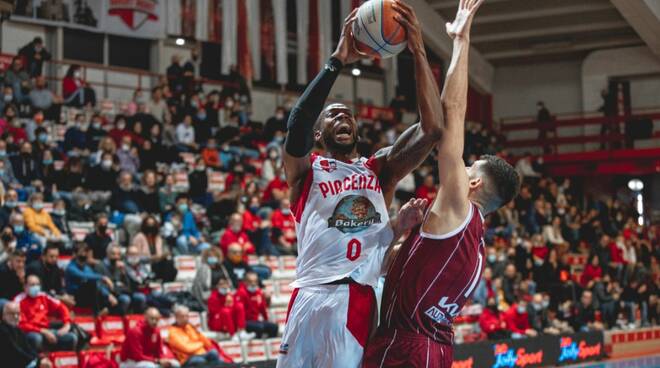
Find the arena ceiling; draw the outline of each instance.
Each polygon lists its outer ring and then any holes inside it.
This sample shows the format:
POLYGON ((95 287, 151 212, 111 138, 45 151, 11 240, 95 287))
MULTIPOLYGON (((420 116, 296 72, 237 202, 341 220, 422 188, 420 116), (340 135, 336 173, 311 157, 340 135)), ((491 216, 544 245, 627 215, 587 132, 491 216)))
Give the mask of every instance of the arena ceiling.
MULTIPOLYGON (((645 43, 636 30, 627 19, 634 21, 615 0, 487 0, 480 9, 473 26, 471 41, 473 45, 488 62, 495 66, 534 62, 569 60, 579 60, 594 50, 644 45, 645 43)), ((454 19, 458 0, 425 0, 444 21, 454 19)), ((631 3, 626 0, 621 2, 626 6, 631 3)))

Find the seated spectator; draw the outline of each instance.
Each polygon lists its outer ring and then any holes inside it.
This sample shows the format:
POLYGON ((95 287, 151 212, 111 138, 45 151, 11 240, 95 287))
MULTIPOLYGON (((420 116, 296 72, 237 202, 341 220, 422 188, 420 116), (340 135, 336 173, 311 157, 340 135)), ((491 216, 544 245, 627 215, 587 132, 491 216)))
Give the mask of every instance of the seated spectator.
POLYGON ((66 204, 64 200, 60 199, 53 202, 53 209, 50 214, 53 222, 60 231, 61 233, 65 234, 69 234, 70 232, 66 215, 66 204))
POLYGON ((166 221, 171 222, 172 217, 175 215, 179 217, 180 221, 179 226, 173 226, 176 230, 176 248, 180 254, 189 254, 193 253, 198 254, 211 246, 204 241, 204 240, 196 225, 194 217, 190 209, 189 197, 184 194, 179 194, 176 199, 176 208, 166 216, 166 221))
MULTIPOLYGON (((127 136, 131 137, 131 132, 126 128, 127 124, 126 123, 126 116, 122 115, 117 115, 114 120, 113 127, 108 133, 108 135, 113 141, 116 146, 120 146, 122 142, 123 137, 127 136)), ((113 154, 116 152, 112 152, 113 154)))
POLYGON ((5 159, 0 160, 0 182, 7 188, 20 187, 20 184, 14 176, 13 169, 9 160, 5 158, 5 159))
POLYGON ((86 137, 85 139, 87 143, 87 149, 91 152, 95 151, 99 146, 103 138, 109 134, 103 128, 103 118, 97 112, 92 116, 91 123, 86 132, 86 137))
POLYGON ((29 263, 26 268, 26 275, 36 275, 41 281, 41 287, 42 291, 58 299, 70 307, 75 304, 73 298, 65 293, 64 288, 64 271, 58 266, 59 248, 57 244, 48 244, 40 258, 29 263))
POLYGON ((23 291, 23 285, 25 277, 25 264, 26 256, 24 251, 14 250, 9 253, 7 261, 0 265, 0 307, 9 300, 13 299, 17 295, 23 291))
POLYGON ((568 249, 568 243, 564 239, 562 235, 561 221, 560 217, 556 216, 553 219, 551 224, 548 224, 543 227, 543 236, 546 243, 553 245, 561 249, 568 249))
MULTIPOLYGON (((288 191, 289 187, 285 179, 284 172, 282 168, 277 168, 275 171, 275 178, 271 181, 268 184, 264 190, 262 198, 262 202, 264 205, 268 205, 274 208, 278 206, 279 202, 280 201, 288 196, 288 191)), ((229 178, 227 180, 229 183, 229 178)), ((236 173, 236 167, 235 170, 236 173)))
POLYGON ((175 278, 176 274, 170 252, 159 232, 160 226, 157 218, 152 215, 149 215, 142 220, 141 229, 132 240, 132 246, 136 247, 139 255, 141 259, 149 262, 156 279, 171 281, 175 278))
POLYGON ((140 166, 139 156, 137 148, 132 146, 132 140, 130 136, 123 136, 121 139, 121 144, 119 148, 116 153, 119 162, 119 166, 120 170, 127 172, 133 176, 137 173, 140 166))
POLYGON ((166 102, 163 98, 163 91, 161 87, 154 87, 151 92, 151 98, 147 105, 147 109, 154 117, 159 123, 169 123, 171 120, 171 116, 166 102))
POLYGON ((89 190, 96 191, 109 192, 113 190, 116 186, 119 169, 118 165, 112 153, 104 152, 101 156, 100 164, 92 167, 87 171, 87 175, 85 180, 86 186, 89 190))
POLYGON ((575 310, 572 322, 572 326, 575 331, 581 331, 583 332, 595 330, 603 330, 603 324, 596 320, 595 309, 593 303, 593 297, 592 292, 588 290, 583 290, 580 301, 575 308, 575 310))
POLYGON ((32 153, 32 144, 26 141, 21 144, 20 153, 12 158, 11 161, 13 172, 20 185, 25 187, 30 186, 33 180, 40 179, 40 165, 42 164, 35 159, 32 153))
POLYGON ((435 184, 435 179, 433 174, 427 174, 424 178, 422 185, 417 189, 415 193, 415 197, 421 199, 427 199, 431 204, 435 197, 437 192, 437 188, 435 184))
POLYGON ((219 245, 225 255, 228 255, 228 249, 231 244, 237 244, 241 247, 244 260, 247 261, 247 254, 255 254, 256 250, 254 244, 252 244, 248 235, 243 228, 243 218, 239 213, 234 213, 230 218, 229 223, 222 236, 219 245))
POLYGON ((77 157, 71 157, 65 164, 63 169, 56 173, 55 183, 58 195, 64 198, 71 198, 71 193, 76 190, 84 188, 83 186, 87 187, 85 180, 84 166, 82 160, 77 157))
POLYGON ((58 300, 47 294, 41 291, 41 283, 39 277, 35 275, 31 275, 26 277, 25 289, 24 293, 19 294, 14 300, 20 307, 21 319, 19 323, 19 328, 25 332, 28 340, 36 351, 40 352, 44 349, 45 345, 54 350, 75 350, 77 343, 77 337, 71 330, 70 318, 68 308, 58 300))
POLYGON ((558 311, 550 307, 547 312, 547 318, 548 324, 543 332, 549 334, 555 335, 564 334, 571 334, 575 332, 571 327, 569 323, 558 318, 558 311))
POLYGON ((195 169, 188 174, 189 190, 188 194, 193 201, 194 202, 205 207, 210 203, 210 198, 208 194, 208 177, 205 164, 203 159, 199 158, 196 162, 195 169))
POLYGON ((246 331, 255 333, 257 338, 262 338, 264 334, 268 338, 276 337, 278 334, 278 324, 269 321, 268 308, 266 297, 259 285, 258 275, 254 272, 248 272, 245 277, 244 282, 239 287, 236 294, 238 301, 239 299, 245 308, 246 324, 246 331))
POLYGON ((124 263, 121 258, 121 250, 118 244, 109 244, 107 251, 107 256, 95 266, 95 271, 111 280, 113 285, 109 288, 111 293, 116 297, 119 303, 110 311, 119 314, 124 315, 130 312, 138 314, 141 313, 146 309, 146 298, 145 294, 131 288, 131 281, 129 277, 124 263))
POLYGON ((158 184, 155 171, 149 170, 145 170, 142 176, 142 184, 137 193, 138 205, 142 211, 151 214, 160 214, 161 212, 159 200, 159 192, 158 184))
POLYGON ((112 294, 108 288, 112 287, 113 283, 110 279, 94 271, 90 264, 92 260, 92 250, 83 241, 75 245, 75 256, 69 263, 65 271, 65 278, 66 292, 74 297, 77 307, 90 308, 96 313, 100 312, 107 307, 113 308, 117 306, 118 301, 112 294))
POLYGON ((112 242, 112 238, 108 233, 108 222, 109 224, 108 216, 104 213, 97 215, 94 228, 94 231, 89 233, 85 236, 84 243, 88 245, 91 250, 95 260, 101 260, 105 258, 108 245, 112 242))
POLYGON ((587 263, 581 276, 580 283, 582 287, 588 288, 592 288, 592 281, 596 281, 602 277, 602 269, 599 263, 599 258, 593 253, 589 255, 587 263))
POLYGON ((179 151, 186 152, 191 152, 197 150, 197 145, 195 142, 195 129, 193 126, 193 121, 191 115, 184 115, 182 122, 179 123, 176 128, 176 146, 179 151))
POLYGON ((61 233, 59 229, 55 226, 49 213, 44 209, 43 194, 39 193, 35 193, 30 196, 28 204, 30 205, 24 209, 25 223, 27 229, 34 233, 39 239, 40 237, 43 245, 48 241, 66 241, 67 237, 61 233))
POLYGON ((222 167, 222 162, 220 161, 219 152, 218 153, 216 142, 214 138, 210 138, 207 142, 206 147, 202 149, 201 153, 201 157, 203 160, 206 166, 214 169, 218 169, 222 167))
POLYGON ((227 333, 231 336, 233 340, 249 340, 255 337, 255 333, 247 333, 245 330, 246 325, 245 312, 243 305, 237 298, 236 294, 230 290, 229 280, 225 278, 220 278, 215 288, 211 293, 207 303, 208 313, 208 325, 210 330, 227 333))
POLYGON ((65 76, 62 81, 62 88, 64 101, 67 106, 80 107, 89 105, 94 106, 96 103, 96 97, 95 92, 83 78, 80 69, 80 65, 72 64, 67 71, 65 76))
POLYGON ((160 212, 165 213, 175 210, 175 208, 177 197, 177 193, 173 190, 175 182, 174 180, 174 176, 170 174, 166 175, 163 184, 158 191, 160 212))
MULTIPOLYGON (((48 136, 47 132, 44 127, 44 122, 45 116, 43 111, 38 109, 34 109, 31 115, 31 119, 28 119, 25 125, 24 129, 26 133, 28 141, 33 142, 36 147, 38 145, 43 146, 48 140, 48 136), (39 137, 39 134, 45 134, 45 138, 39 137)), ((39 153, 40 150, 33 146, 34 153, 39 153)))
POLYGON ((4 228, 5 226, 9 225, 9 221, 12 214, 21 212, 18 206, 18 194, 16 190, 12 189, 8 189, 4 197, 4 201, 0 209, 0 228, 4 228))
POLYGON ((85 116, 82 114, 77 114, 74 125, 68 128, 65 133, 63 147, 65 152, 72 156, 78 156, 83 154, 87 150, 88 146, 86 131, 87 129, 87 124, 85 120, 85 116))
POLYGON ((292 255, 296 254, 296 247, 297 241, 295 229, 295 220, 291 212, 289 199, 285 198, 280 203, 280 207, 273 212, 271 218, 273 236, 275 240, 275 246, 280 254, 292 255))
POLYGON ((131 173, 123 170, 119 175, 117 185, 112 192, 110 203, 112 209, 123 214, 136 214, 141 212, 138 204, 139 198, 138 200, 139 195, 137 190, 135 190, 131 173))
POLYGON ((39 358, 38 354, 28 341, 24 332, 18 328, 20 317, 20 309, 18 303, 12 302, 7 302, 2 309, 2 320, 0 323, 0 354, 3 358, 10 357, 12 358, 10 367, 15 368, 31 367, 48 368, 52 366, 47 358, 39 358))
POLYGON ((543 295, 539 293, 533 294, 532 300, 527 306, 527 310, 530 326, 539 333, 542 333, 548 325, 547 314, 547 309, 549 304, 549 300, 544 300, 543 295))
POLYGON ((17 56, 12 59, 12 65, 5 71, 4 80, 4 84, 11 86, 13 89, 15 99, 17 104, 23 104, 29 102, 28 96, 32 87, 31 80, 29 73, 27 72, 23 63, 23 57, 17 56))
POLYGON ((482 276, 478 283, 472 296, 472 299, 475 303, 486 306, 488 298, 495 297, 495 292, 493 286, 493 274, 492 269, 488 266, 486 266, 483 271, 482 276))
POLYGON ((132 284, 138 289, 146 289, 151 278, 149 266, 143 262, 136 246, 129 246, 126 251, 125 255, 127 272, 132 284))
MULTIPOLYGON (((230 274, 224 266, 223 261, 224 258, 221 250, 217 247, 210 247, 210 248, 202 252, 202 261, 196 272, 192 287, 192 293, 195 297, 202 305, 206 305, 206 303, 214 286, 217 285, 218 280, 223 277, 231 280, 230 274)), ((238 285, 232 285, 235 289, 238 285)))
POLYGON ((503 317, 503 315, 498 309, 495 298, 491 297, 488 300, 486 305, 479 317, 479 325, 483 333, 485 333, 490 340, 496 340, 507 339, 511 337, 511 332, 507 330, 507 325, 503 317))
POLYGON ((243 279, 247 272, 253 271, 252 267, 248 266, 246 258, 243 254, 243 246, 237 243, 233 243, 229 245, 227 251, 227 255, 223 265, 229 273, 231 281, 233 285, 239 285, 239 281, 243 279))
POLYGON ((19 213, 14 213, 10 219, 10 224, 13 230, 13 235, 16 242, 15 248, 26 253, 27 257, 26 261, 30 262, 37 259, 42 254, 42 249, 45 245, 42 240, 37 238, 30 230, 25 227, 23 216, 19 213))
POLYGON ((164 368, 179 367, 179 362, 173 359, 168 359, 163 356, 163 343, 158 325, 161 316, 159 312, 156 308, 151 307, 146 310, 144 314, 144 320, 139 322, 136 326, 127 331, 125 340, 122 345, 121 352, 122 367, 139 368, 156 368, 160 367, 164 368))
POLYGON ((508 330, 511 331, 513 338, 534 337, 538 335, 537 331, 532 328, 529 321, 529 317, 527 311, 527 302, 520 300, 509 308, 503 315, 508 330))
POLYGON ((186 306, 178 305, 174 307, 175 323, 168 328, 168 345, 177 358, 180 364, 186 366, 202 364, 212 364, 216 366, 222 361, 219 353, 215 348, 213 341, 209 339, 197 329, 189 323, 189 310, 186 306))

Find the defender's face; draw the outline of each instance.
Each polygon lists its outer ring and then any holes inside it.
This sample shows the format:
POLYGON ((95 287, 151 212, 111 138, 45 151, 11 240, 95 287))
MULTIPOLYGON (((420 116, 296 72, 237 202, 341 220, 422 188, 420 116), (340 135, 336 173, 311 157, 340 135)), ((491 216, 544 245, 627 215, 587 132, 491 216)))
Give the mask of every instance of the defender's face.
POLYGON ((350 109, 346 106, 342 104, 332 104, 325 108, 320 117, 322 119, 321 126, 320 139, 327 149, 332 152, 337 151, 341 153, 350 153, 354 148, 357 142, 357 123, 354 118, 350 109))

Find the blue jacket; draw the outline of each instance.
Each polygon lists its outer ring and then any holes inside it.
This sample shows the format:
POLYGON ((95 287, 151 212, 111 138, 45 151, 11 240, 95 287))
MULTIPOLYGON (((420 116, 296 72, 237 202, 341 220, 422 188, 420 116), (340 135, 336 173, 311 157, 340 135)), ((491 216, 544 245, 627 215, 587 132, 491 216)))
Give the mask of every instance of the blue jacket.
POLYGON ((74 258, 69 263, 66 269, 65 274, 65 281, 66 289, 67 293, 72 295, 76 293, 80 286, 86 282, 91 281, 98 281, 102 279, 102 275, 93 271, 93 270, 89 265, 85 264, 81 266, 74 258))
MULTIPOLYGON (((198 229, 193 215, 191 211, 187 210, 183 215, 182 220, 182 228, 178 235, 191 236, 195 238, 200 238, 200 234, 198 229)), ((171 219, 172 213, 169 213, 167 216, 166 221, 168 221, 171 219)))

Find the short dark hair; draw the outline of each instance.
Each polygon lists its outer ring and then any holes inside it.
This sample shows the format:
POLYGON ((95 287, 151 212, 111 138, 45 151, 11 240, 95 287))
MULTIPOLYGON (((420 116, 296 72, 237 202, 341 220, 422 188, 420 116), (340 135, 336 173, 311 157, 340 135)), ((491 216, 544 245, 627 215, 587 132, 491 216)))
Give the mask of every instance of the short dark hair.
POLYGON ((502 158, 491 155, 481 155, 480 160, 486 161, 482 166, 484 173, 488 176, 492 192, 497 196, 497 206, 498 208, 509 202, 518 195, 521 184, 520 176, 512 166, 502 158))
POLYGON ((51 242, 49 244, 48 242, 43 252, 43 254, 45 254, 49 251, 53 249, 57 249, 59 253, 59 244, 51 242))
POLYGON ((83 241, 79 241, 75 243, 74 248, 74 254, 76 254, 81 251, 88 251, 90 248, 88 244, 83 241))

